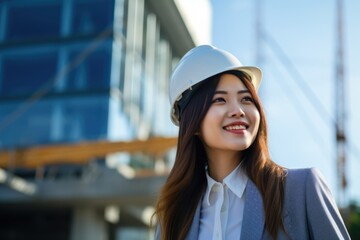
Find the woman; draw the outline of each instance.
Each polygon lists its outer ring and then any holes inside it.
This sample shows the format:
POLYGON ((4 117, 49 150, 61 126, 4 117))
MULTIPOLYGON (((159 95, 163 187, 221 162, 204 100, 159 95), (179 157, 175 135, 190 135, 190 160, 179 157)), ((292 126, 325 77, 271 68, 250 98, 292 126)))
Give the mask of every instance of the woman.
POLYGON ((243 66, 232 54, 208 45, 203 45, 190 50, 180 61, 172 75, 170 85, 170 99, 172 106, 171 119, 179 128, 177 152, 174 165, 162 190, 156 208, 156 214, 159 224, 155 239, 321 239, 349 239, 349 236, 330 192, 319 172, 314 169, 304 169, 292 170, 279 166, 270 159, 267 140, 267 127, 264 112, 257 93, 262 76, 259 68, 243 66))

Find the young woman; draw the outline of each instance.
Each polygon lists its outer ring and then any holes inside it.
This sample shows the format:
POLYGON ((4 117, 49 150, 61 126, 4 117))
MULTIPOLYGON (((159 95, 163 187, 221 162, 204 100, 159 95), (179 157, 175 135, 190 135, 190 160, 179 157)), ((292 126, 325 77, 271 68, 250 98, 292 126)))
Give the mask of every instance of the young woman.
POLYGON ((172 106, 171 119, 179 128, 177 152, 174 165, 160 195, 155 211, 159 224, 156 233, 155 239, 198 239, 202 240, 221 239, 302 239, 350 239, 336 205, 326 184, 318 171, 314 169, 302 169, 292 170, 279 166, 270 159, 267 138, 267 127, 264 112, 257 92, 262 76, 259 68, 243 66, 232 54, 209 45, 202 45, 191 50, 182 58, 172 74, 170 85, 170 99, 172 106))

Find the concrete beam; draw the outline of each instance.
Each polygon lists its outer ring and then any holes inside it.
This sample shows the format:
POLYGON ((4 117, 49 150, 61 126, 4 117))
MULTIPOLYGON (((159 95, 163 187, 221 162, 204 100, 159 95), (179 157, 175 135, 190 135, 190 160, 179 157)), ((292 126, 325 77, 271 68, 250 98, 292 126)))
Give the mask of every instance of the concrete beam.
POLYGON ((65 144, 53 145, 35 146, 27 148, 22 148, 11 150, 4 150, 0 151, 0 166, 5 168, 9 166, 13 168, 18 167, 32 168, 49 164, 55 164, 76 163, 83 164, 89 162, 90 159, 104 157, 109 154, 120 152, 135 153, 142 153, 154 156, 160 156, 170 149, 175 147, 177 143, 177 137, 154 137, 144 141, 140 140, 112 142, 106 141, 81 142, 74 144, 65 144))
POLYGON ((35 194, 31 196, 21 194, 12 190, 5 186, 0 186, 0 204, 8 204, 12 205, 21 204, 40 204, 70 206, 82 206, 86 205, 91 206, 105 206, 111 204, 115 204, 119 206, 131 205, 146 206, 153 205, 161 188, 165 181, 166 176, 155 176, 149 177, 128 179, 120 175, 116 170, 105 168, 98 172, 98 177, 91 179, 42 180, 38 182, 32 182, 37 185, 37 190, 35 194))
POLYGON ((157 16, 160 22, 161 26, 171 43, 176 53, 179 57, 185 54, 189 50, 195 46, 195 43, 174 1, 172 0, 148 0, 146 1, 150 6, 151 8, 157 16))

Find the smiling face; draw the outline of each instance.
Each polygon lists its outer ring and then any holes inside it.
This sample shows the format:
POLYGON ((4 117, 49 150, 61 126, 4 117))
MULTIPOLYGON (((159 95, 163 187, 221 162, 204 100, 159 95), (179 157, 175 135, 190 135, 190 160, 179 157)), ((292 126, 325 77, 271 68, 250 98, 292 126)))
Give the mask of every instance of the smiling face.
POLYGON ((208 157, 215 156, 219 154, 227 152, 236 153, 240 154, 240 151, 247 149, 253 142, 258 132, 260 121, 260 114, 254 103, 252 95, 242 81, 236 76, 232 74, 223 74, 220 79, 213 97, 211 105, 200 125, 200 130, 199 134, 204 144, 208 157))

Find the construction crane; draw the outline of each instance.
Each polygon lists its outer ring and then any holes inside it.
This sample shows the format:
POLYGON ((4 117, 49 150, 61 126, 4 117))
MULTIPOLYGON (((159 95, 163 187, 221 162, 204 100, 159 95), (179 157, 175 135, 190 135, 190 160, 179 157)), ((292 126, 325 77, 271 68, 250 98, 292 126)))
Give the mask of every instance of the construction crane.
POLYGON ((346 120, 345 87, 344 64, 343 37, 343 0, 337 0, 337 5, 336 9, 337 13, 336 40, 336 51, 335 62, 336 66, 335 69, 335 94, 334 92, 336 119, 335 118, 336 138, 336 158, 337 180, 338 204, 343 208, 346 204, 346 191, 347 185, 346 168, 345 170, 346 162, 346 153, 347 149, 346 138, 346 120))
MULTIPOLYGON (((346 122, 346 101, 345 87, 344 52, 343 47, 344 43, 343 38, 343 0, 337 0, 336 5, 336 36, 335 43, 336 41, 335 56, 335 66, 334 97, 335 101, 334 105, 335 107, 336 119, 332 120, 334 124, 336 135, 336 179, 336 190, 337 202, 341 208, 347 206, 347 187, 346 164, 347 153, 346 122)), ((264 36, 266 35, 268 44, 269 40, 269 34, 265 34, 262 26, 262 0, 256 0, 255 4, 255 22, 256 46, 257 50, 256 55, 256 61, 258 66, 261 66, 264 62, 264 58, 262 44, 264 40, 264 36)), ((289 59, 282 53, 282 62, 289 62, 289 59)), ((314 94, 310 94, 310 97, 318 102, 318 98, 314 94)), ((302 88, 308 90, 307 85, 302 84, 302 88)), ((324 109, 321 104, 316 105, 321 107, 318 109, 324 109)), ((272 44, 271 48, 274 48, 274 44, 272 44)), ((279 47, 275 45, 277 49, 278 52, 279 47)), ((320 111, 323 113, 328 113, 325 111, 320 111)), ((294 70, 293 66, 291 69, 294 70)), ((309 92, 307 91, 307 96, 309 92)))

